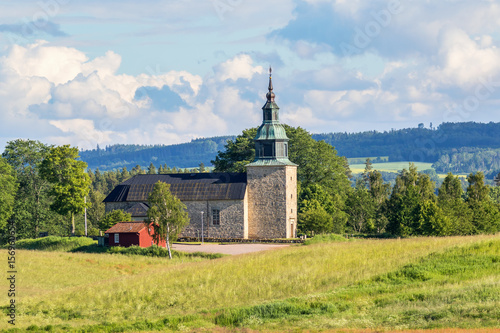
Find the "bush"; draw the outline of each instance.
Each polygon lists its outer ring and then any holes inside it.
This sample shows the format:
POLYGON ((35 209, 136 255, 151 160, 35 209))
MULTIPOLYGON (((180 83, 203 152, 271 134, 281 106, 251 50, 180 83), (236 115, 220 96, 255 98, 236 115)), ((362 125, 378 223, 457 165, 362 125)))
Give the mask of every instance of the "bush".
POLYGON ((35 250, 54 251, 72 251, 81 247, 85 247, 97 244, 97 242, 90 238, 84 237, 69 237, 49 236, 44 238, 32 239, 25 239, 17 241, 16 246, 19 249, 35 250))

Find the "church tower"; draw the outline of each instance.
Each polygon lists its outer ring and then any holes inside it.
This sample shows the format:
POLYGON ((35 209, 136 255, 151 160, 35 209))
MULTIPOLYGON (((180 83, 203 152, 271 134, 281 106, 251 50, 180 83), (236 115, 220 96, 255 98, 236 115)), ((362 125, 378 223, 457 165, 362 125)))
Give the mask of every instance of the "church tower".
POLYGON ((279 121, 279 108, 275 102, 275 95, 273 91, 272 73, 270 68, 269 84, 266 103, 263 107, 263 124, 259 127, 255 140, 255 160, 246 166, 247 170, 248 217, 248 238, 291 238, 296 236, 297 210, 297 165, 291 162, 288 157, 288 138, 284 127, 279 121))

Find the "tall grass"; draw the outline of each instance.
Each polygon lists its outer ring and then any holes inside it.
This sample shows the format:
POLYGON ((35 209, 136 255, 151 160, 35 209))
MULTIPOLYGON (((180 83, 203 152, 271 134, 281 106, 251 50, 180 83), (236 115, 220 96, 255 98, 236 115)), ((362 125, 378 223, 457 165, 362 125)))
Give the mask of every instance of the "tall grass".
MULTIPOLYGON (((267 302, 324 293, 333 290, 337 292, 353 283, 393 271, 432 253, 438 253, 455 246, 463 246, 486 239, 490 239, 495 236, 470 237, 430 238, 359 241, 298 246, 272 251, 222 258, 218 260, 193 262, 194 258, 178 258, 171 261, 166 259, 132 256, 113 256, 106 254, 92 254, 20 251, 19 275, 25 277, 20 286, 20 304, 19 308, 20 328, 32 325, 92 325, 102 323, 104 317, 108 323, 130 322, 196 314, 217 309, 245 306, 259 306, 267 302)), ((6 287, 6 281, 0 281, 0 286, 6 287)), ((288 311, 295 311, 292 306, 288 311)))
POLYGON ((225 310, 218 313, 214 319, 217 324, 223 326, 234 326, 264 329, 327 329, 342 328, 413 329, 458 328, 467 329, 488 327, 498 329, 500 325, 500 239, 495 239, 463 248, 455 248, 439 254, 432 254, 416 263, 405 265, 401 268, 330 292, 313 296, 298 297, 251 307, 240 307, 225 310))

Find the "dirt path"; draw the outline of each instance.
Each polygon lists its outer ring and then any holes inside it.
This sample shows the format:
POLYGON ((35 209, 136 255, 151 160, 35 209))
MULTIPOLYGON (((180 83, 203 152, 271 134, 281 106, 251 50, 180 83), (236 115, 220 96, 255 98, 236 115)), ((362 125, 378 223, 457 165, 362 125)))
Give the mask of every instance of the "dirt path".
POLYGON ((188 244, 174 243, 172 249, 184 252, 198 252, 215 253, 219 253, 233 255, 262 251, 268 250, 277 249, 290 246, 289 244, 233 244, 223 245, 210 243, 206 243, 199 245, 188 244))

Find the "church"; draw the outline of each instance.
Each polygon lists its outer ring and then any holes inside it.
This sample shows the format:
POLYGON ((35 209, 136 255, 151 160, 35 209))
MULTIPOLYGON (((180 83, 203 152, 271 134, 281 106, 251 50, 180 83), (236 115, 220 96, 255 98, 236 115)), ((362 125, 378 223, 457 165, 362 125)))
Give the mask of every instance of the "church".
POLYGON ((246 173, 213 173, 137 175, 118 185, 104 200, 106 212, 121 209, 131 214, 135 221, 145 220, 148 207, 148 196, 156 182, 160 181, 170 184, 170 191, 186 205, 190 220, 189 224, 182 232, 182 237, 201 237, 201 233, 210 238, 255 239, 292 238, 296 236, 297 210, 297 166, 288 159, 288 139, 285 129, 279 120, 279 108, 275 101, 271 76, 270 74, 267 100, 263 108, 263 121, 257 132, 255 139, 255 160, 246 166, 246 173))

